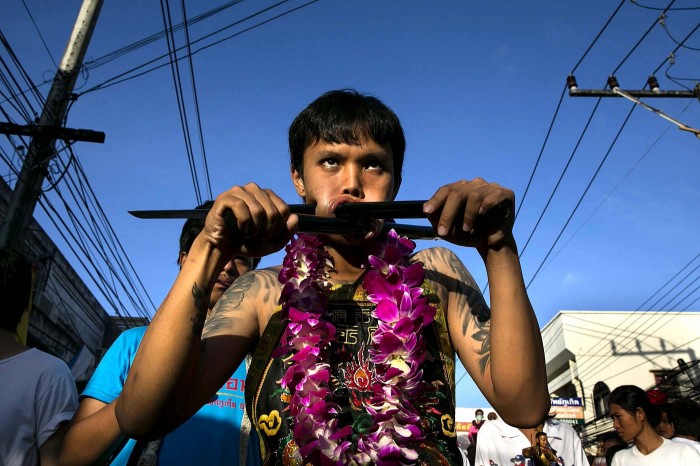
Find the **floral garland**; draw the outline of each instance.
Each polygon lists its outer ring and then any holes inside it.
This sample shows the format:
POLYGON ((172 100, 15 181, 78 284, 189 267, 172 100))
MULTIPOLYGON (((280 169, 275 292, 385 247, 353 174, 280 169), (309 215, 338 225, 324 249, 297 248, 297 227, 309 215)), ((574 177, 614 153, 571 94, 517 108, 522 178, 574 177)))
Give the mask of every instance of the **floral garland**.
POLYGON ((330 257, 316 237, 301 234, 288 245, 279 279, 283 286, 280 301, 283 311, 288 312, 288 322, 279 347, 272 356, 283 356, 287 368, 280 385, 290 392, 289 411, 293 421, 292 435, 305 464, 337 465, 350 464, 407 464, 419 459, 414 446, 425 438, 420 426, 421 399, 428 387, 422 379, 426 347, 421 330, 432 323, 436 310, 422 294, 424 271, 421 263, 407 264, 406 258, 415 249, 415 243, 390 231, 385 244, 379 244, 377 253, 369 256, 370 269, 362 282, 369 300, 377 305, 371 315, 379 321, 369 351, 377 376, 372 388, 372 395, 364 408, 374 421, 368 432, 356 435, 356 449, 347 438, 353 435, 352 426, 338 427, 339 405, 331 401, 329 351, 335 339, 335 327, 322 317, 329 311, 326 293, 330 287, 328 270, 333 267, 330 257))

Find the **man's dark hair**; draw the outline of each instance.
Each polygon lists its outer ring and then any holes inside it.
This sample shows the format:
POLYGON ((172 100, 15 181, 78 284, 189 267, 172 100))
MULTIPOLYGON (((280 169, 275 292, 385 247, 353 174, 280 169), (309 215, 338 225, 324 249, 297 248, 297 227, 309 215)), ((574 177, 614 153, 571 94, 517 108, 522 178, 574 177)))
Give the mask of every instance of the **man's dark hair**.
POLYGON ((15 331, 23 313, 29 302, 32 284, 32 271, 31 264, 24 259, 19 253, 12 251, 4 250, 0 250, 0 298, 2 301, 2 310, 0 313, 0 327, 11 332, 15 331))
POLYGON ((545 432, 541 431, 539 432, 537 432, 535 436, 536 438, 540 438, 541 436, 545 436, 546 438, 547 434, 545 432))
POLYGON ((692 438, 696 440, 700 439, 700 404, 688 398, 681 398, 671 403, 668 413, 668 421, 673 424, 675 435, 680 435, 692 438))
MULTIPOLYGON (((188 219, 183 226, 179 240, 178 263, 179 261, 179 253, 183 252, 188 253, 196 237, 202 230, 204 226, 204 220, 200 219, 188 219)), ((215 202, 209 199, 202 204, 196 207, 196 209, 210 210, 214 203, 215 202)))
POLYGON ((651 426, 658 426, 661 416, 659 408, 651 403, 646 392, 637 386, 631 385, 625 385, 615 388, 610 395, 609 404, 616 404, 632 415, 634 416, 639 408, 643 409, 648 421, 651 426))
POLYGON ((381 146, 388 146, 392 152, 396 187, 400 183, 405 149, 405 138, 399 119, 393 111, 376 97, 365 95, 351 89, 330 91, 320 96, 305 108, 294 120, 289 129, 289 142, 291 167, 303 175, 303 154, 308 147, 320 141, 328 143, 358 145, 365 139, 371 139, 381 146))
MULTIPOLYGON (((179 264, 179 254, 183 252, 188 254, 195 239, 204 227, 204 219, 188 219, 183 226, 179 240, 179 245, 178 262, 179 264)), ((210 210, 214 203, 212 200, 208 200, 195 208, 197 209, 210 210)), ((260 258, 253 258, 252 266, 253 270, 257 267, 261 260, 260 258)))

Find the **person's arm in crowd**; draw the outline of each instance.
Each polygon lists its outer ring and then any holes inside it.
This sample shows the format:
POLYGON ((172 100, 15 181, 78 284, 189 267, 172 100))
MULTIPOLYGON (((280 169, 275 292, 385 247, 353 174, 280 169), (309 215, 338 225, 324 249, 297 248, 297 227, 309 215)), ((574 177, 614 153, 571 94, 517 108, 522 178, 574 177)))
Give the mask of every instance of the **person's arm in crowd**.
POLYGON ((39 448, 39 456, 40 466, 55 466, 59 465, 59 457, 63 440, 68 427, 67 423, 63 423, 39 448))
POLYGON ((105 403, 91 397, 84 397, 81 401, 78 409, 69 427, 64 439, 60 457, 60 464, 66 466, 89 465, 94 464, 108 455, 111 451, 124 437, 119 428, 114 410, 115 402, 105 403))
POLYGON ((253 184, 236 187, 218 196, 206 219, 204 228, 195 240, 171 290, 158 310, 143 339, 115 408, 121 431, 133 438, 157 438, 172 430, 191 416, 216 392, 241 362, 260 334, 257 310, 267 286, 264 272, 254 271, 239 277, 218 302, 207 322, 207 331, 202 334, 211 289, 226 261, 235 254, 258 258, 281 249, 296 231, 298 218, 290 215, 289 208, 278 196, 253 184), (233 227, 223 219, 228 211, 237 224, 233 227))

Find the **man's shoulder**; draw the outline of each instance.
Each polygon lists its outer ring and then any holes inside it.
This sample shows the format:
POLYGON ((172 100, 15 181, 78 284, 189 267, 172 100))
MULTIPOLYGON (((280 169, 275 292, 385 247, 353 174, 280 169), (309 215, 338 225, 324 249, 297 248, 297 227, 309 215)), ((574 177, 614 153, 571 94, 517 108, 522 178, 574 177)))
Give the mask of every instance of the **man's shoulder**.
POLYGON ((32 348, 18 355, 8 366, 2 369, 13 374, 12 380, 19 386, 24 384, 25 388, 30 386, 43 387, 49 390, 57 384, 68 385, 73 386, 73 377, 67 364, 61 359, 37 349, 32 348))
POLYGON ((137 327, 133 327, 122 332, 118 338, 129 339, 142 339, 146 332, 148 328, 147 326, 139 326, 137 327))
POLYGON ((566 422, 555 419, 547 419, 545 423, 545 433, 557 433, 561 436, 562 435, 569 434, 578 435, 576 431, 571 424, 566 422))
POLYGON ((478 435, 481 440, 482 434, 489 435, 499 435, 514 436, 521 432, 518 429, 507 424, 503 420, 497 419, 499 420, 491 420, 484 423, 479 430, 478 435))
POLYGON ((672 439, 664 441, 663 445, 668 453, 669 454, 687 455, 694 458, 698 455, 698 459, 700 459, 700 453, 697 447, 692 444, 694 442, 691 440, 677 440, 677 438, 672 439))
POLYGON ((110 349, 115 348, 131 346, 136 346, 137 348, 146 333, 148 326, 139 326, 137 327, 133 327, 124 331, 120 334, 117 337, 110 347, 110 349))
POLYGON ((420 250, 414 253, 411 257, 410 262, 423 262, 427 269, 428 268, 441 264, 448 263, 454 260, 457 256, 451 249, 441 246, 437 246, 420 250))
POLYGON ((70 374, 70 370, 67 365, 62 359, 35 348, 32 348, 24 352, 19 356, 22 356, 20 363, 32 368, 36 371, 44 371, 52 373, 59 376, 66 374, 70 374))

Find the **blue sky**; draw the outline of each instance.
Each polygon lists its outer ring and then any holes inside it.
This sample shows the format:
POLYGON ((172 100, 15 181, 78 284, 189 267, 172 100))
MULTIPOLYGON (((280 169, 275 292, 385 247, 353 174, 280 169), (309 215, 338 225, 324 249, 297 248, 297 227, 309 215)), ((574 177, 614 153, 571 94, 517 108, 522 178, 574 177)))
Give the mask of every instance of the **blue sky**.
MULTIPOLYGON (((568 75, 617 5, 617 1, 559 2, 514 1, 505 3, 461 1, 420 2, 322 0, 196 54, 193 58, 211 182, 215 194, 232 185, 252 181, 275 190, 288 202, 297 202, 288 174, 286 131, 293 117, 314 98, 328 89, 350 87, 379 96, 400 115, 408 140, 401 199, 427 198, 443 183, 479 176, 511 188, 521 200, 568 75)), ((700 139, 672 127, 656 115, 637 108, 544 267, 528 289, 541 326, 563 309, 634 310, 698 253, 700 139)), ((106 131, 106 144, 79 143, 75 149, 101 204, 153 301, 160 304, 177 272, 175 263, 180 221, 139 221, 125 212, 136 209, 190 208, 196 205, 169 66, 139 78, 80 96, 71 109, 67 126, 106 131)), ((549 207, 522 258, 525 280, 529 282, 591 179, 632 104, 620 99, 603 99, 549 207)), ((595 99, 565 98, 516 224, 515 234, 522 249, 558 179, 595 104, 595 99)), ((661 12, 626 3, 575 72, 580 88, 599 88, 661 12)), ((86 60, 91 60, 163 29, 159 2, 105 2, 86 60)), ((54 67, 20 0, 4 6, 0 27, 35 83, 52 77, 54 67)), ((676 46, 659 24, 616 73, 623 88, 638 89, 676 46)), ((62 54, 79 7, 79 1, 25 0, 55 59, 62 54)), ((78 80, 79 93, 167 51, 164 39, 91 71, 78 80)), ((189 28, 193 40, 274 3, 245 1, 189 28)), ((656 99, 648 102, 691 126, 700 127, 700 111, 697 99, 656 99)), ((669 11, 664 22, 672 36, 682 40, 700 21, 700 10, 669 11)), ((700 50, 679 49, 670 76, 700 79, 700 50)), ((467 377, 458 385, 459 406, 486 405, 467 377)), ((485 282, 483 263, 472 250, 459 250, 459 255, 482 286, 485 282)), ((304 3, 292 1, 229 31, 234 32, 304 3)), ((188 3, 190 18, 221 3, 209 0, 188 3)), ((186 64, 181 62, 187 109, 193 108, 186 64)), ((681 89, 664 76, 665 65, 657 74, 662 89, 681 89)), ((640 4, 664 8, 668 3, 657 0, 639 0, 640 4)), ((35 216, 49 232, 54 231, 43 212, 35 216)), ((174 23, 182 21, 178 2, 172 2, 174 23)), ((674 7, 697 6, 691 0, 676 0, 674 7)), ((686 43, 700 49, 699 32, 686 43)), ((277 264, 280 255, 264 259, 263 266, 277 264)), ((700 297, 696 291, 679 308, 700 297)), ((176 35, 178 45, 184 44, 183 34, 176 35)), ((700 301, 689 308, 700 311, 700 301)))

